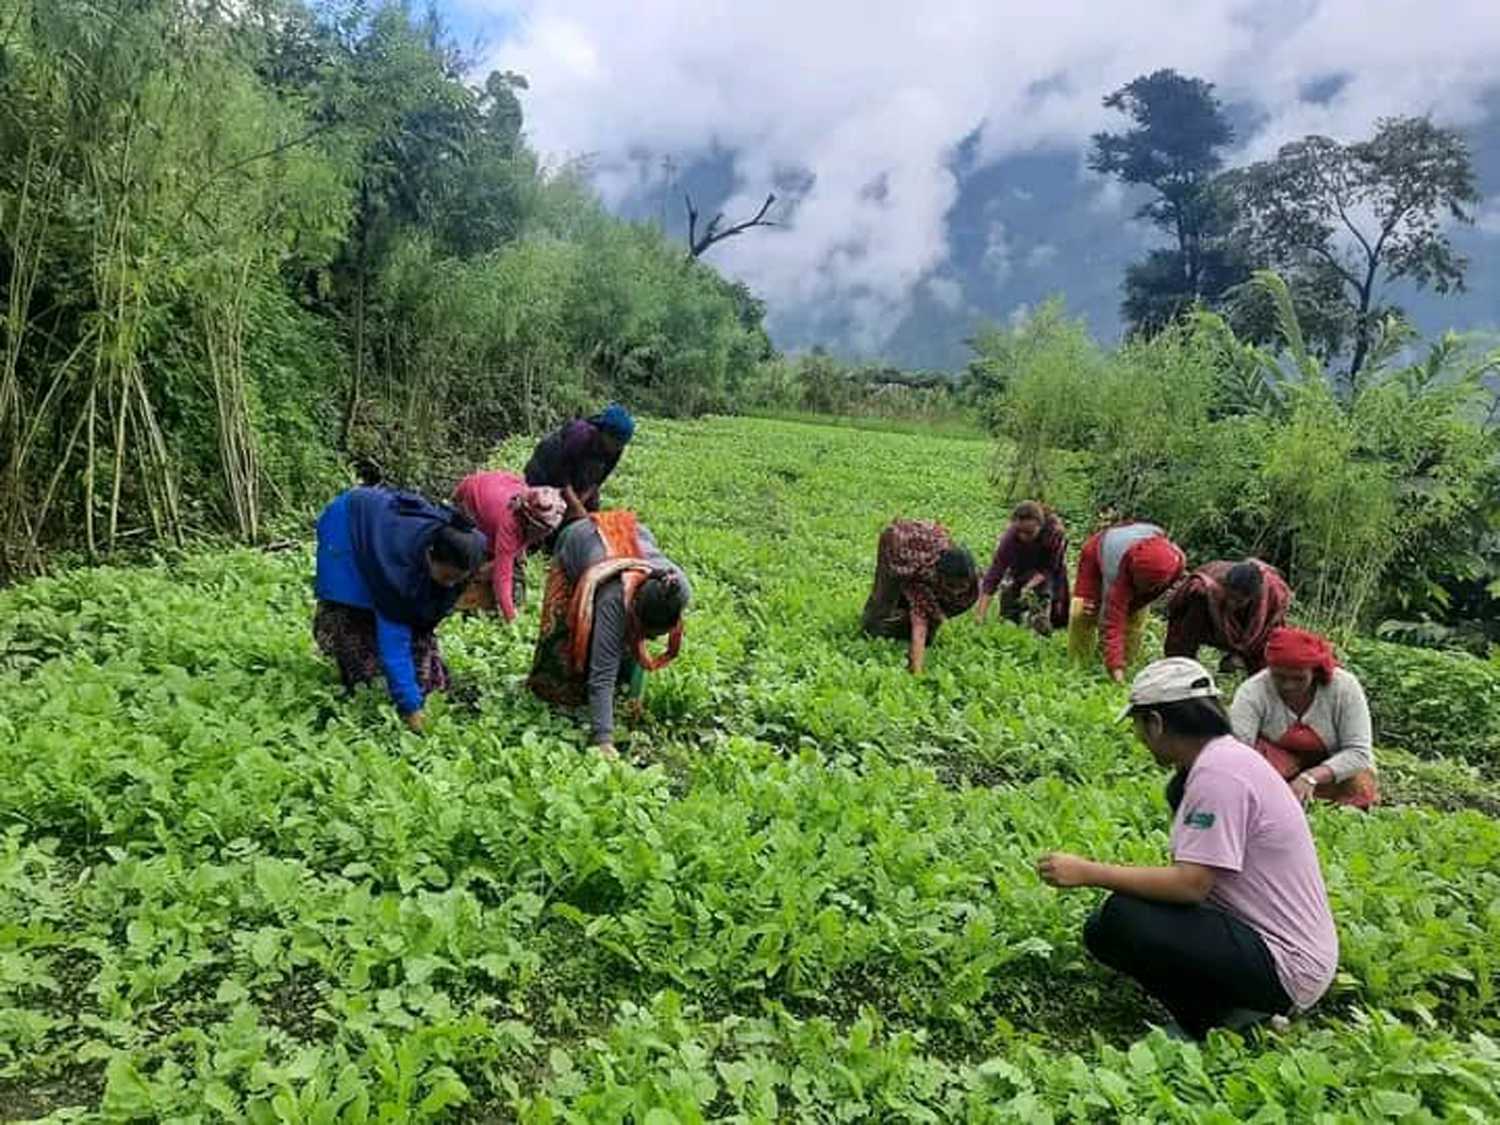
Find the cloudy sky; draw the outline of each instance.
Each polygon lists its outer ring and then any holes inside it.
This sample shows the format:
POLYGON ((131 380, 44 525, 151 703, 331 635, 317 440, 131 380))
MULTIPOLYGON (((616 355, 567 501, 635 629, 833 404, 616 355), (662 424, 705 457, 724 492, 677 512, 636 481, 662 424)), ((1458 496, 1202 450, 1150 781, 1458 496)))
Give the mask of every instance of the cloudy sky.
POLYGON ((484 37, 488 64, 528 76, 527 129, 533 145, 553 163, 587 155, 601 196, 619 213, 681 228, 683 188, 733 218, 752 213, 770 189, 779 195, 777 229, 754 231, 709 251, 717 266, 746 280, 769 303, 772 332, 786 348, 822 342, 848 354, 883 355, 916 364, 961 364, 964 338, 980 318, 1003 320, 1060 291, 1104 340, 1117 337, 1120 271, 1160 238, 1129 218, 1136 201, 1086 172, 1083 158, 1089 135, 1121 120, 1101 105, 1103 95, 1142 73, 1168 66, 1215 82, 1239 129, 1233 163, 1271 155, 1280 143, 1314 131, 1349 140, 1367 135, 1379 116, 1422 112, 1469 132, 1486 200, 1476 225, 1455 236, 1474 261, 1468 295, 1447 299, 1397 292, 1424 327, 1496 328, 1500 315, 1500 0, 1113 0, 887 2, 872 0, 448 0, 443 7, 460 35, 484 37))

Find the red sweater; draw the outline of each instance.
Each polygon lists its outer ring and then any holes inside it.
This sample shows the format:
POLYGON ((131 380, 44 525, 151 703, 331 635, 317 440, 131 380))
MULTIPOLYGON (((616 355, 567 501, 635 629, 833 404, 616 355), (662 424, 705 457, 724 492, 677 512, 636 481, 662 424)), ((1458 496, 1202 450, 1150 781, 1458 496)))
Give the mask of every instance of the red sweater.
POLYGON ((471 474, 458 484, 453 498, 466 509, 489 540, 493 559, 492 584, 496 601, 507 621, 513 621, 517 614, 512 594, 515 560, 527 550, 524 532, 511 506, 512 499, 528 487, 522 477, 514 473, 494 471, 471 474))
POLYGON ((1126 624, 1131 615, 1147 607, 1167 590, 1184 572, 1186 564, 1184 553, 1158 529, 1142 534, 1149 525, 1131 523, 1108 528, 1089 538, 1082 549, 1074 595, 1103 616, 1100 623, 1106 667, 1112 671, 1124 668, 1126 624), (1113 573, 1106 573, 1112 558, 1123 543, 1113 573), (1130 542, 1131 535, 1141 536, 1130 542))

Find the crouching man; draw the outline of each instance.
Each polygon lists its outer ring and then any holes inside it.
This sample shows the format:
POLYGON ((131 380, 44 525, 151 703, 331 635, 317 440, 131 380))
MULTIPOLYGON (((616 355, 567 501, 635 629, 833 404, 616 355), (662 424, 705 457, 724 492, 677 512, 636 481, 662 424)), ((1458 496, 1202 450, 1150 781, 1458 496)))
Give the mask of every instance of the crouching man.
POLYGON ((1338 941, 1314 843, 1301 804, 1281 776, 1258 752, 1234 738, 1211 674, 1194 660, 1173 657, 1148 666, 1135 679, 1123 718, 1132 719, 1136 737, 1162 766, 1175 768, 1184 779, 1170 837, 1172 864, 1158 867, 1119 866, 1058 852, 1037 861, 1040 878, 1057 888, 1096 887, 1111 892, 1085 925, 1084 941, 1091 954, 1106 965, 1129 976, 1166 1007, 1175 1022, 1167 1031, 1201 1039, 1214 1026, 1238 1027, 1309 1008, 1327 991, 1337 969, 1338 941))

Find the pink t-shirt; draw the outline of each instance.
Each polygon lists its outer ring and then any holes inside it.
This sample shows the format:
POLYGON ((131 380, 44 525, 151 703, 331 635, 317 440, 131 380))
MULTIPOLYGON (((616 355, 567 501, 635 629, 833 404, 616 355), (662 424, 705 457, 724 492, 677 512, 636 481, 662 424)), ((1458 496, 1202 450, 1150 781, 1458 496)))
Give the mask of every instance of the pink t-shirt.
POLYGON ((497 603, 507 620, 514 620, 516 613, 512 595, 512 580, 516 558, 525 553, 526 545, 522 529, 510 506, 512 499, 527 488, 523 478, 513 473, 498 471, 490 471, 472 474, 461 481, 455 489, 454 499, 469 511, 478 527, 486 536, 491 547, 493 560, 492 583, 497 603))
POLYGON ((1217 878, 1207 901, 1250 925, 1265 940, 1284 988, 1299 1009, 1310 1007, 1327 991, 1338 965, 1338 941, 1314 844, 1303 809, 1285 781, 1260 754, 1228 735, 1207 743, 1191 767, 1170 836, 1173 860, 1216 868, 1217 878))

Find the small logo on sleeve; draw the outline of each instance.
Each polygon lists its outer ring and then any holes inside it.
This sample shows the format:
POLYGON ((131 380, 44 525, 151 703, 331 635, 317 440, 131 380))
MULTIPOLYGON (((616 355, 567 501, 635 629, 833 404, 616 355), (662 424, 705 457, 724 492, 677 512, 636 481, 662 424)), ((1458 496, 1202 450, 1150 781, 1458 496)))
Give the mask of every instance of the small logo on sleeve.
POLYGON ((1214 812, 1194 811, 1186 815, 1184 822, 1187 826, 1200 829, 1210 829, 1214 824, 1216 818, 1214 812))

